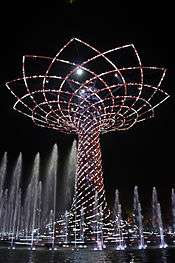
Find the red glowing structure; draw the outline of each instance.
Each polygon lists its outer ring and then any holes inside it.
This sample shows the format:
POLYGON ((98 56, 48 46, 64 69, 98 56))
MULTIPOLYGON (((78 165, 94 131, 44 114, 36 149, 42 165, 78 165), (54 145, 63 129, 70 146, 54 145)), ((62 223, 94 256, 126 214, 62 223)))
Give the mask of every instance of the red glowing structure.
POLYGON ((78 135, 78 149, 75 193, 71 211, 76 216, 76 220, 80 219, 82 209, 87 223, 92 222, 95 214, 99 211, 103 211, 103 217, 107 218, 109 214, 106 203, 101 158, 101 154, 99 138, 100 134, 112 131, 116 131, 127 130, 137 123, 145 120, 154 117, 154 109, 170 96, 159 88, 165 75, 165 69, 156 67, 146 67, 142 65, 137 51, 132 44, 119 47, 103 52, 99 51, 90 45, 74 37, 65 45, 60 50, 54 58, 43 56, 27 55, 23 57, 22 77, 6 83, 11 92, 17 99, 14 105, 14 109, 31 118, 35 124, 67 133, 73 133, 78 135))

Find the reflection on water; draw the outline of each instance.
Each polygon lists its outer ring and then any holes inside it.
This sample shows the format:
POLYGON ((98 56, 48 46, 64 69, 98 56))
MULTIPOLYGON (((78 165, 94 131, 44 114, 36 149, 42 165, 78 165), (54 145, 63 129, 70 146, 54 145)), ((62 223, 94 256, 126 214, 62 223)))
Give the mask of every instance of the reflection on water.
POLYGON ((23 249, 9 250, 6 248, 0 248, 0 263, 65 263, 93 263, 91 262, 98 263, 136 263, 136 262, 140 263, 144 262, 145 263, 175 263, 175 248, 171 249, 152 249, 132 251, 109 251, 111 250, 101 251, 80 250, 78 251, 54 251, 54 252, 43 250, 32 251, 23 249))

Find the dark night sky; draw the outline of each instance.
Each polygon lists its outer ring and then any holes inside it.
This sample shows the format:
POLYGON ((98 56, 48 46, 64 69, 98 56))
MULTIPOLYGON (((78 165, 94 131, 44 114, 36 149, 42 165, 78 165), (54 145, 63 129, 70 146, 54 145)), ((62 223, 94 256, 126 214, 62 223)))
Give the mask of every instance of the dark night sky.
POLYGON ((168 199, 171 186, 175 188, 174 143, 174 111, 175 107, 174 86, 174 64, 172 57, 174 52, 172 38, 169 32, 171 28, 171 20, 165 16, 169 13, 170 7, 160 5, 160 1, 154 1, 154 7, 151 1, 139 1, 137 5, 135 1, 104 1, 92 1, 78 0, 71 4, 61 1, 49 1, 36 5, 36 1, 23 1, 23 5, 6 2, 1 8, 0 23, 1 40, 0 45, 0 117, 1 121, 0 134, 0 158, 6 150, 12 161, 20 151, 24 154, 24 162, 29 164, 37 151, 41 152, 41 156, 47 156, 54 143, 58 143, 59 150, 62 154, 70 147, 73 137, 60 134, 54 131, 36 127, 32 122, 12 109, 14 99, 5 87, 4 83, 20 75, 22 56, 26 54, 37 54, 53 56, 61 46, 72 37, 77 37, 89 43, 102 50, 126 44, 133 43, 137 49, 144 64, 148 66, 161 66, 168 69, 168 73, 164 81, 164 88, 171 96, 156 112, 156 117, 146 122, 134 126, 130 131, 119 133, 112 133, 101 137, 105 180, 108 199, 112 199, 114 188, 119 187, 123 199, 130 198, 131 189, 135 184, 139 185, 144 197, 150 195, 152 186, 158 186, 161 200, 168 199))

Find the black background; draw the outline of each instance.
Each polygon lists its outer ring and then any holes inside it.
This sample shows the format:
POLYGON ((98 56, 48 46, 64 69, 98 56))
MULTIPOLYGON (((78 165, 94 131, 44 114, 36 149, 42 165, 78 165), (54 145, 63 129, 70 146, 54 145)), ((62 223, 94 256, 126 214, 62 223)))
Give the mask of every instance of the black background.
POLYGON ((132 191, 135 184, 139 186, 142 201, 149 206, 152 187, 156 186, 159 191, 159 197, 164 207, 170 202, 170 188, 175 187, 174 142, 174 111, 175 107, 174 86, 174 63, 173 58, 174 54, 173 41, 173 18, 170 11, 171 7, 168 2, 164 3, 157 1, 94 1, 77 0, 72 3, 64 1, 47 1, 46 3, 37 1, 27 1, 11 3, 7 1, 1 6, 0 25, 0 104, 0 158, 6 150, 9 158, 9 163, 13 163, 21 150, 26 167, 30 165, 35 155, 39 150, 42 158, 46 159, 54 144, 57 142, 60 156, 65 156, 74 138, 72 135, 64 135, 51 130, 37 127, 30 120, 12 109, 14 99, 4 85, 5 82, 20 76, 21 72, 22 56, 26 54, 37 54, 49 56, 54 56, 59 49, 72 37, 77 37, 94 46, 100 50, 104 50, 125 44, 133 43, 137 49, 144 65, 149 66, 159 66, 167 68, 168 72, 162 86, 164 90, 170 94, 170 98, 157 109, 155 118, 134 126, 131 130, 124 132, 107 134, 101 137, 105 184, 108 201, 112 205, 115 187, 120 189, 122 202, 126 205, 131 202, 132 191))

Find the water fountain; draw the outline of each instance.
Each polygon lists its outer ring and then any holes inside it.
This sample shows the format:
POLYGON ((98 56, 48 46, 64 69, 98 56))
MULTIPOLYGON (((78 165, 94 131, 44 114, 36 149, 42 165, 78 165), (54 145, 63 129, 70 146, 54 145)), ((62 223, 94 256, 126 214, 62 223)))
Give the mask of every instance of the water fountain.
MULTIPOLYGON (((1 179, 0 182, 1 189, 0 216, 0 225, 1 239, 8 238, 10 242, 12 248, 15 248, 15 244, 21 242, 15 242, 20 238, 24 238, 33 251, 39 240, 39 237, 42 232, 43 226, 45 229, 48 222, 48 215, 45 210, 48 209, 47 205, 51 200, 53 209, 53 217, 52 246, 54 248, 56 212, 56 183, 57 161, 57 148, 58 147, 54 146, 48 172, 47 174, 47 178, 50 178, 49 184, 45 185, 45 191, 47 187, 50 188, 50 192, 47 196, 48 200, 44 197, 46 193, 43 194, 42 187, 42 181, 39 181, 39 173, 40 159, 39 154, 36 155, 31 173, 31 177, 28 185, 25 192, 24 191, 22 200, 22 192, 20 186, 20 182, 22 166, 22 154, 20 154, 17 161, 14 169, 9 187, 9 189, 3 189, 3 185, 5 176, 5 172, 7 164, 7 154, 5 154, 2 160, 0 168, 1 173, 0 174, 1 179)), ((24 189, 22 185, 23 191, 24 189)))
POLYGON ((43 211, 44 209, 43 216, 43 221, 46 225, 47 224, 51 222, 48 222, 48 215, 51 215, 52 227, 52 234, 51 239, 52 237, 52 243, 50 249, 55 250, 56 250, 55 243, 55 236, 56 218, 56 214, 57 190, 57 172, 58 156, 58 152, 57 145, 55 144, 52 150, 50 158, 49 157, 46 179, 44 183, 44 192, 43 211), (45 205, 46 203, 46 207, 45 205))
POLYGON ((39 181, 38 184, 38 192, 37 190, 38 194, 37 204, 36 215, 37 215, 36 218, 36 226, 38 238, 39 238, 40 232, 39 232, 41 228, 41 223, 42 207, 42 181, 39 181))
POLYGON ((7 166, 7 152, 5 152, 1 162, 0 165, 0 214, 2 211, 2 202, 1 202, 2 200, 4 185, 5 178, 6 174, 7 166))
POLYGON ((115 192, 114 210, 114 234, 116 237, 116 250, 124 250, 126 247, 123 236, 122 227, 122 210, 119 198, 119 192, 117 188, 115 192))
POLYGON ((61 200, 62 204, 60 205, 64 212, 66 208, 69 211, 72 204, 73 197, 75 184, 76 165, 77 146, 77 141, 75 140, 74 139, 70 149, 69 150, 64 166, 63 171, 63 177, 61 183, 61 190, 63 190, 59 193, 62 197, 61 200))
POLYGON ((80 225, 80 239, 83 244, 84 242, 84 230, 85 226, 84 221, 84 207, 82 207, 81 210, 80 225))
POLYGON ((162 248, 166 248, 167 247, 167 243, 166 245, 164 237, 164 232, 162 218, 160 203, 158 203, 157 206, 158 222, 159 231, 160 235, 160 246, 158 247, 162 248))
POLYGON ((7 221, 9 218, 8 225, 8 232, 10 233, 11 237, 11 248, 15 249, 14 244, 14 240, 16 235, 17 229, 18 217, 16 216, 20 216, 18 214, 21 197, 20 180, 21 176, 22 164, 22 154, 20 153, 15 166, 12 177, 11 181, 11 185, 9 193, 8 202, 8 206, 7 204, 8 210, 7 221))
POLYGON ((7 153, 5 152, 1 162, 0 165, 0 228, 1 238, 3 239, 4 232, 5 230, 3 225, 5 213, 4 209, 7 202, 7 196, 8 192, 7 188, 4 192, 4 183, 6 174, 7 166, 7 153))
POLYGON ((1 205, 0 221, 0 231, 1 239, 3 240, 6 235, 7 232, 5 231, 7 230, 6 225, 7 219, 6 221, 7 215, 7 208, 6 210, 8 199, 8 189, 5 189, 4 193, 2 193, 3 195, 1 197, 1 201, 0 199, 1 205))
POLYGON ((139 199, 138 188, 136 185, 134 188, 134 202, 133 206, 134 218, 135 224, 137 225, 139 233, 138 243, 138 247, 139 249, 143 249, 146 248, 145 241, 144 243, 143 227, 142 218, 141 205, 139 199))
POLYGON ((160 238, 160 242, 159 247, 162 248, 166 248, 167 246, 164 239, 164 232, 162 218, 160 203, 158 201, 157 192, 156 187, 153 187, 152 198, 152 220, 153 230, 160 238), (156 232, 158 231, 159 233, 156 232))
POLYGON ((153 187, 152 194, 152 223, 153 231, 156 231, 157 225, 157 208, 158 200, 156 187, 153 187))
POLYGON ((64 244, 67 244, 68 242, 68 218, 69 214, 67 210, 65 211, 64 220, 64 244))
MULTIPOLYGON (((115 197, 113 217, 111 219, 111 228, 110 232, 106 232, 103 220, 103 210, 98 201, 98 191, 95 192, 95 199, 92 203, 95 217, 90 226, 87 227, 87 224, 84 211, 84 207, 81 208, 81 217, 77 220, 75 216, 75 226, 72 232, 72 219, 70 216, 70 211, 65 211, 63 215, 60 214, 59 209, 56 205, 56 184, 58 156, 57 151, 57 147, 55 144, 48 161, 48 167, 45 175, 40 176, 40 156, 37 154, 33 163, 28 184, 24 189, 22 183, 22 154, 20 154, 15 164, 11 177, 10 183, 7 189, 5 187, 7 163, 7 153, 2 159, 0 168, 1 188, 1 199, 0 230, 1 242, 8 242, 9 248, 14 249, 18 246, 25 245, 34 250, 39 246, 45 246, 50 247, 50 250, 56 250, 59 246, 64 247, 70 247, 74 246, 75 249, 88 246, 88 238, 94 237, 94 242, 93 247, 97 250, 101 250, 105 247, 111 246, 113 249, 120 250, 131 248, 131 240, 135 238, 138 250, 150 245, 146 241, 152 241, 154 236, 154 245, 163 248, 168 247, 164 239, 171 241, 169 244, 173 244, 174 236, 167 233, 163 227, 161 207, 157 195, 157 190, 154 186, 152 196, 152 229, 145 232, 142 217, 142 212, 137 185, 134 189, 133 200, 133 214, 134 222, 128 223, 125 218, 123 221, 121 205, 119 198, 119 191, 115 190, 115 197), (90 228, 92 232, 86 232, 90 228)), ((173 188, 171 193, 172 209, 172 225, 174 228, 174 190, 173 188)))
POLYGON ((40 157, 39 153, 38 153, 35 158, 34 162, 32 175, 31 182, 31 186, 32 198, 33 202, 31 204, 31 208, 30 208, 32 212, 31 217, 32 215, 31 222, 31 249, 34 250, 35 250, 35 242, 34 238, 36 231, 36 225, 37 209, 38 205, 37 203, 38 199, 38 195, 39 177, 40 161, 40 157))
POLYGON ((51 166, 50 168, 53 178, 53 207, 53 236, 52 249, 55 250, 56 250, 55 245, 55 232, 56 216, 56 200, 57 196, 56 198, 57 184, 57 164, 58 160, 57 153, 57 147, 55 144, 53 151, 53 157, 51 159, 51 166))

